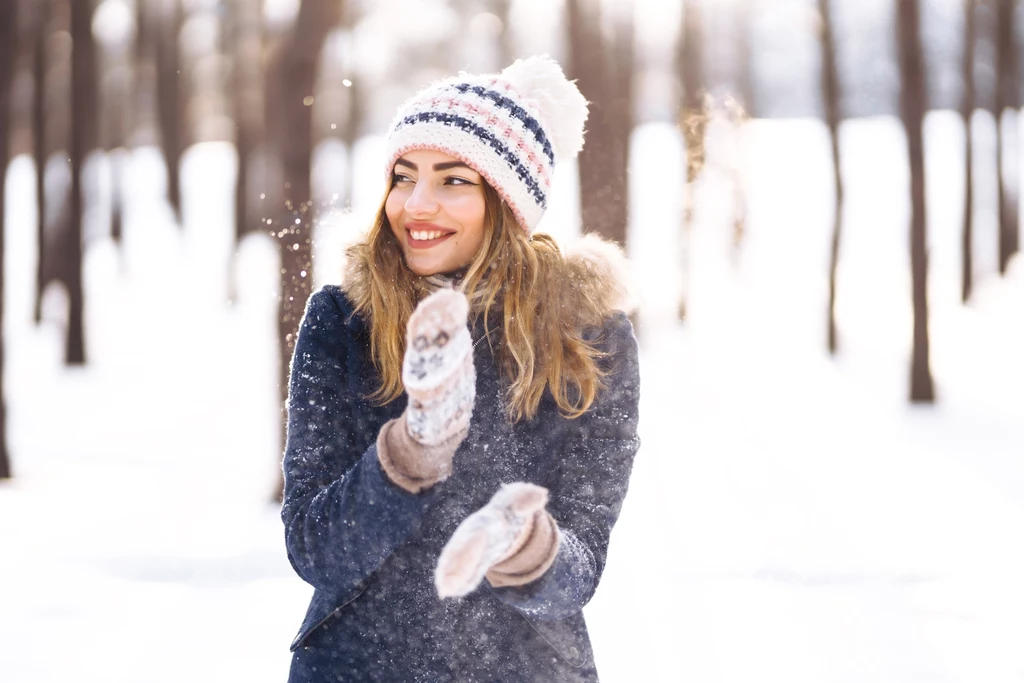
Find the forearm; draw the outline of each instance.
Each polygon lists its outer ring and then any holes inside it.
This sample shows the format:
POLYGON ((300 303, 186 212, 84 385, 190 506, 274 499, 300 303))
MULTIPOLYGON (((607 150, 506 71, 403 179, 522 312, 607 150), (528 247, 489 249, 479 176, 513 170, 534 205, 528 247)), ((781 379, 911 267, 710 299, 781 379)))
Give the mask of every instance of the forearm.
POLYGON ((375 444, 344 474, 326 486, 303 496, 286 498, 282 511, 289 559, 299 576, 315 587, 328 590, 341 589, 356 584, 375 570, 418 527, 421 517, 435 497, 428 491, 416 496, 390 482, 379 464, 375 444))
POLYGON ((597 581, 597 568, 592 552, 570 531, 560 528, 557 551, 549 567, 533 581, 520 585, 495 586, 492 580, 492 591, 503 601, 529 616, 542 619, 560 619, 579 612, 588 603, 594 592, 597 581))

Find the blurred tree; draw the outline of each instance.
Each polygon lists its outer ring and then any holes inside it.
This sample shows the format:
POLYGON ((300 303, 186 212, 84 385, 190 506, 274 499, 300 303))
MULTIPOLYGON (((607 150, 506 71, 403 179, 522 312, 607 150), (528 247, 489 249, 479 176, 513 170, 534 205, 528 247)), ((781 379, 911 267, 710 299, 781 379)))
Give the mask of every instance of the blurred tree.
POLYGON ((156 36, 159 35, 158 22, 159 18, 152 6, 152 0, 135 0, 135 52, 133 61, 134 85, 132 132, 133 143, 142 141, 146 144, 156 144, 157 139, 155 130, 158 126, 157 95, 156 36))
MULTIPOLYGON (((155 21, 146 32, 148 38, 149 29, 154 33, 155 43, 158 113, 161 143, 167 169, 167 184, 168 198, 177 218, 181 218, 181 197, 179 172, 181 155, 183 151, 183 113, 180 46, 180 39, 183 16, 180 0, 164 0, 160 6, 161 11, 147 21, 155 21)), ((138 0, 144 4, 144 11, 154 11, 149 0, 138 0)))
POLYGON ((920 16, 918 0, 896 0, 896 23, 901 87, 900 94, 901 113, 906 134, 910 167, 911 211, 910 250, 911 258, 913 310, 914 314, 910 388, 910 401, 934 403, 934 386, 930 369, 927 290, 927 235, 923 125, 927 104, 925 69, 920 34, 920 16))
POLYGON ((226 3, 209 0, 204 4, 192 3, 183 19, 180 35, 179 77, 179 95, 181 106, 180 146, 183 151, 193 144, 209 142, 234 142, 236 138, 231 70, 233 41, 231 35, 231 21, 226 3))
POLYGON ((633 3, 622 3, 622 9, 613 17, 612 28, 612 74, 615 82, 614 113, 615 136, 620 142, 623 186, 621 190, 623 201, 621 212, 622 228, 620 244, 625 247, 628 237, 626 230, 628 226, 628 167, 631 145, 631 136, 634 125, 636 50, 635 41, 635 25, 633 3))
MULTIPOLYGON (((0 2, 0 332, 5 328, 2 326, 5 289, 5 200, 6 192, 4 191, 9 157, 9 147, 11 127, 11 92, 14 81, 15 62, 17 57, 18 35, 18 2, 11 0, 0 2)), ((0 479, 7 479, 11 477, 10 461, 7 449, 6 401, 3 389, 4 367, 6 348, 4 341, 5 335, 0 334, 0 479)))
POLYGON ((752 0, 741 0, 734 5, 737 28, 738 42, 737 46, 738 56, 738 71, 737 78, 739 86, 739 100, 745 116, 753 119, 757 114, 755 87, 753 71, 752 34, 752 24, 753 4, 752 0))
POLYGON ((629 136, 632 129, 634 41, 632 4, 623 5, 614 16, 611 40, 606 38, 601 28, 600 3, 588 0, 568 0, 568 18, 570 78, 576 79, 581 92, 590 103, 587 125, 587 140, 578 161, 582 223, 582 231, 595 233, 622 246, 626 246, 628 207, 627 171, 629 136))
MULTIPOLYGON (((343 190, 343 205, 352 206, 354 199, 354 178, 357 171, 355 160, 354 148, 363 126, 368 104, 367 97, 370 93, 363 78, 355 77, 352 63, 344 64, 344 71, 349 77, 342 82, 350 84, 344 89, 345 99, 343 120, 340 129, 340 136, 346 147, 348 168, 344 175, 345 183, 343 190)), ((350 38, 363 14, 363 9, 356 3, 346 3, 342 18, 343 28, 350 38)), ((352 55, 348 55, 350 63, 352 55)))
POLYGON ((976 16, 977 0, 964 0, 964 27, 962 73, 963 88, 960 111, 965 131, 965 192, 962 237, 962 287, 961 296, 964 304, 970 299, 973 283, 973 212, 974 208, 973 195, 973 141, 972 122, 975 105, 974 59, 976 36, 976 16))
POLYGON ((834 354, 838 345, 835 317, 837 267, 841 240, 844 199, 844 188, 841 167, 839 129, 841 121, 840 103, 841 98, 836 56, 835 38, 831 8, 831 0, 818 0, 820 19, 820 39, 822 51, 821 72, 821 80, 825 118, 830 135, 833 166, 835 199, 834 210, 834 219, 830 252, 828 320, 828 350, 834 354))
POLYGON ((35 308, 35 320, 41 320, 42 296, 46 286, 53 281, 60 282, 70 295, 81 267, 73 252, 82 250, 72 244, 81 237, 72 223, 71 212, 70 163, 69 155, 71 116, 72 42, 70 26, 70 3, 66 0, 44 0, 44 4, 36 7, 42 11, 39 29, 43 55, 39 61, 43 72, 37 85, 41 99, 34 102, 35 131, 42 138, 37 150, 37 186, 42 204, 39 214, 43 221, 40 237, 35 308))
MULTIPOLYGON (((124 169, 134 113, 132 90, 136 80, 135 54, 131 44, 133 34, 126 26, 120 31, 106 30, 100 32, 103 42, 99 47, 99 101, 100 147, 109 151, 108 158, 110 174, 110 234, 113 241, 119 244, 122 238, 125 199, 124 182, 124 169)), ((97 22, 103 21, 97 16, 97 22)))
POLYGON ((254 220, 252 193, 250 181, 250 166, 253 162, 259 140, 263 138, 262 90, 261 81, 262 51, 262 36, 259 0, 235 0, 230 7, 230 34, 232 62, 232 84, 238 170, 235 197, 235 229, 236 241, 240 241, 248 233, 256 230, 257 226, 254 220))
POLYGON ((35 7, 33 74, 33 154, 36 175, 37 235, 36 289, 34 305, 34 319, 36 323, 41 322, 42 314, 41 306, 43 290, 47 280, 46 263, 46 202, 44 181, 47 156, 46 139, 46 87, 47 57, 46 42, 48 31, 50 0, 36 0, 35 7))
MULTIPOLYGON (((740 256, 740 251, 746 232, 746 224, 748 213, 747 186, 741 159, 734 158, 728 166, 728 173, 732 183, 733 213, 732 230, 732 250, 730 255, 734 265, 738 264, 740 256)), ((742 105, 731 99, 727 100, 730 122, 734 127, 733 135, 737 145, 742 145, 742 137, 740 128, 749 118, 742 105)))
POLYGON ((999 208, 999 273, 1005 273, 1009 260, 1019 249, 1019 203, 1018 120, 1021 97, 1016 29, 1016 0, 996 0, 996 116, 998 128, 997 157, 999 208))
POLYGON ((686 162, 686 183, 684 189, 684 209, 683 222, 680 238, 682 249, 681 259, 683 281, 678 303, 678 316, 680 320, 685 320, 688 302, 691 261, 691 238, 694 216, 696 183, 705 164, 705 142, 708 120, 708 92, 704 77, 703 58, 703 27, 700 0, 684 0, 679 41, 676 52, 676 75, 681 84, 680 125, 685 146, 686 162))
MULTIPOLYGON (((312 224, 316 215, 312 204, 311 163, 313 144, 312 109, 317 65, 327 35, 339 22, 343 10, 342 1, 302 0, 294 24, 273 49, 266 72, 266 120, 274 164, 279 168, 283 182, 282 193, 276 210, 269 211, 280 247, 281 263, 281 285, 279 311, 280 394, 283 408, 287 399, 289 366, 297 332, 312 286, 312 224)), ((268 194, 277 193, 280 188, 268 188, 268 194)), ((279 498, 283 489, 279 485, 276 494, 279 498)))
POLYGON ((508 65, 514 60, 515 54, 512 31, 510 27, 511 8, 512 0, 492 0, 494 14, 495 14, 501 22, 501 31, 499 37, 499 55, 500 69, 508 65))
POLYGON ((71 364, 83 364, 85 360, 83 318, 84 299, 82 277, 84 204, 83 167, 85 157, 97 142, 96 107, 97 102, 96 59, 92 29, 93 5, 92 0, 71 0, 71 34, 73 50, 71 62, 71 120, 70 143, 71 174, 70 221, 62 242, 60 271, 67 289, 70 306, 66 342, 66 363, 71 364))

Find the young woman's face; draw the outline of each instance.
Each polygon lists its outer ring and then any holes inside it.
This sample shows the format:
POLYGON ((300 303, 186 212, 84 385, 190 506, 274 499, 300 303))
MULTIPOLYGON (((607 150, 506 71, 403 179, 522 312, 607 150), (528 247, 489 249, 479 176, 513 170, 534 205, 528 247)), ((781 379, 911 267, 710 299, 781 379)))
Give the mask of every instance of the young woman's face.
POLYGON ((392 187, 385 202, 385 212, 393 232, 402 248, 407 267, 420 276, 452 272, 470 264, 483 245, 485 213, 484 181, 478 173, 456 158, 438 151, 424 149, 408 152, 397 160, 393 173, 392 187))

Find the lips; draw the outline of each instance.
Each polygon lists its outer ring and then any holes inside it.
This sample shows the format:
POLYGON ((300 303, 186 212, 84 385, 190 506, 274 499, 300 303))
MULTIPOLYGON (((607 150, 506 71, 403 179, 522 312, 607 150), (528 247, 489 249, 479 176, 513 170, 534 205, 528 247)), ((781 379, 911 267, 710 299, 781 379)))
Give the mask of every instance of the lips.
POLYGON ((407 243, 412 248, 422 249, 431 247, 444 241, 456 233, 440 229, 436 226, 429 224, 418 224, 414 226, 407 225, 405 230, 407 237, 407 243))

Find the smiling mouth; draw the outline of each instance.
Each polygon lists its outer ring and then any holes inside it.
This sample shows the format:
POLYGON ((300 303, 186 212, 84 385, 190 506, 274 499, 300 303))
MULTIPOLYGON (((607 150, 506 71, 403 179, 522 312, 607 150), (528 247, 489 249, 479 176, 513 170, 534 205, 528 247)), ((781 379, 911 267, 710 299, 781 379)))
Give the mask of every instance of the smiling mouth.
POLYGON ((413 230, 406 228, 407 241, 410 247, 419 249, 428 248, 440 243, 455 234, 454 232, 446 232, 435 230, 413 230))

